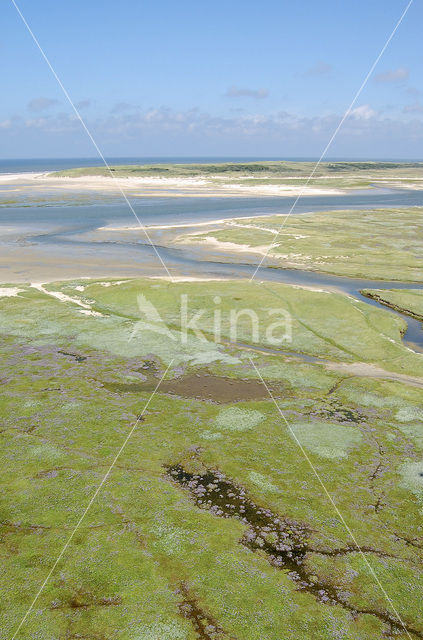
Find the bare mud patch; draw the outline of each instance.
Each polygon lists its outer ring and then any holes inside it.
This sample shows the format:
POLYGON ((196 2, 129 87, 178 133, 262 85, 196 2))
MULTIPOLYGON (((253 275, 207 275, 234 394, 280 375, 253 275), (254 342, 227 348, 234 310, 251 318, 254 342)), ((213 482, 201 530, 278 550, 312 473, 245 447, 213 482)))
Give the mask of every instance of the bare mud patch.
POLYGON ((180 612, 182 616, 190 621, 197 635, 200 640, 235 640, 235 638, 227 634, 216 620, 207 612, 203 609, 193 595, 189 591, 186 583, 182 583, 177 590, 177 594, 182 598, 178 606, 180 612))
MULTIPOLYGON (((217 403, 226 403, 248 401, 269 400, 269 394, 261 382, 248 379, 236 379, 204 373, 198 373, 171 380, 164 380, 160 386, 159 393, 174 395, 183 398, 200 400, 217 403)), ((134 383, 103 383, 104 387, 110 391, 118 393, 140 393, 153 391, 157 383, 156 379, 144 382, 134 383)), ((276 387, 272 390, 277 395, 281 388, 276 387)))

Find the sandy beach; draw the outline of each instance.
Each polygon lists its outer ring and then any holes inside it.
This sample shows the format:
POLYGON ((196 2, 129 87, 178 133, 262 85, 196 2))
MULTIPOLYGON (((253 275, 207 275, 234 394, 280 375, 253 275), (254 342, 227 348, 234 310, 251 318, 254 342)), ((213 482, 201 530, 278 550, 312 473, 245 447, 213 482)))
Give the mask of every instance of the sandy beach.
MULTIPOLYGON (((340 180, 338 176, 319 176, 319 186, 313 184, 312 179, 308 185, 306 176, 289 176, 286 184, 260 182, 260 178, 253 178, 241 175, 237 177, 215 176, 211 177, 205 176, 192 177, 134 176, 123 177, 119 176, 59 176, 49 172, 28 172, 26 173, 10 173, 0 174, 0 192, 9 197, 35 194, 39 197, 45 194, 50 196, 57 194, 62 198, 71 197, 79 195, 100 194, 112 196, 147 197, 261 197, 333 196, 349 194, 357 190, 358 186, 341 187, 330 183, 340 180)), ((411 181, 398 176, 387 177, 375 176, 373 186, 391 189, 412 190, 421 189, 423 183, 418 178, 411 181)))
POLYGON ((78 193, 100 192, 111 194, 119 194, 124 193, 133 197, 147 196, 152 197, 207 197, 280 196, 295 197, 301 194, 310 196, 329 195, 343 195, 349 190, 330 187, 324 188, 309 186, 304 186, 304 178, 299 178, 299 185, 284 185, 242 184, 223 178, 209 180, 205 178, 129 177, 86 176, 82 177, 57 177, 47 173, 13 173, 0 175, 0 187, 8 187, 7 193, 13 193, 12 188, 16 191, 34 189, 39 193, 44 190, 50 192, 54 191, 78 193))

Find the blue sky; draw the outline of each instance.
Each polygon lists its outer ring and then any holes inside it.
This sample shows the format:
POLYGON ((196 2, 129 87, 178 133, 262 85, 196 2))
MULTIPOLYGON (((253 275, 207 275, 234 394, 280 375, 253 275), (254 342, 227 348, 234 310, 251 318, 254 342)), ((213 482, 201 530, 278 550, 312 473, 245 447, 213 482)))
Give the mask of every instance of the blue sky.
MULTIPOLYGON (((290 157, 319 156, 407 3, 399 0, 358 0, 354 3, 335 0, 289 2, 282 0, 216 0, 212 3, 187 0, 119 0, 76 0, 72 2, 17 0, 20 8, 103 152, 109 156, 204 156, 208 155, 290 157)), ((0 107, 0 157, 94 156, 95 152, 11 2, 3 0, 0 43, 2 87, 0 107)), ((423 158, 423 79, 421 30, 423 7, 421 0, 415 1, 330 151, 329 156, 412 158, 423 158)))

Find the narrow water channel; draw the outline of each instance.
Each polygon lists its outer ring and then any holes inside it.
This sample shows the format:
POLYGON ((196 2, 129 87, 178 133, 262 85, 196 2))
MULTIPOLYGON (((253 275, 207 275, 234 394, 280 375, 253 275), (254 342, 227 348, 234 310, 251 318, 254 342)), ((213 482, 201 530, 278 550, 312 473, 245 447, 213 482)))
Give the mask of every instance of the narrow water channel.
MULTIPOLYGON (((0 242, 4 249, 13 249, 8 254, 8 263, 1 266, 3 282, 29 281, 36 276, 40 280, 51 279, 53 264, 58 280, 76 276, 68 265, 80 265, 81 276, 96 277, 113 273, 115 277, 138 277, 164 274, 154 250, 145 239, 138 236, 131 242, 119 240, 106 242, 89 240, 81 241, 81 233, 96 230, 105 225, 134 226, 134 219, 127 207, 115 198, 110 203, 96 202, 86 206, 77 206, 68 201, 67 206, 36 207, 8 206, 0 208, 0 228, 11 228, 16 231, 17 239, 13 238, 8 245, 7 235, 0 242)), ((187 224, 242 216, 255 216, 288 212, 293 202, 292 198, 148 198, 134 200, 134 206, 143 223, 148 225, 167 224, 187 224)), ((382 308, 403 318, 407 323, 408 328, 404 336, 404 343, 415 351, 423 351, 423 332, 421 322, 407 315, 391 309, 361 294, 361 289, 423 289, 423 284, 357 279, 294 269, 276 269, 263 266, 256 275, 256 281, 268 281, 314 287, 326 290, 336 290, 371 305, 382 308)), ((377 189, 338 196, 303 197, 296 206, 295 215, 307 212, 340 209, 365 209, 421 205, 423 192, 419 191, 397 191, 377 189)), ((254 274, 255 265, 218 262, 219 256, 207 258, 201 250, 159 247, 158 252, 171 273, 186 276, 241 278, 248 279, 254 274)))
MULTIPOLYGON (((404 343, 415 351, 423 351, 423 326, 420 321, 406 314, 389 308, 374 300, 362 295, 361 290, 366 289, 404 289, 423 290, 423 284, 394 281, 359 279, 295 269, 273 268, 262 266, 254 277, 257 282, 265 281, 314 287, 328 291, 337 291, 353 297, 367 304, 383 309, 404 319, 408 327, 403 337, 404 343)), ((160 248, 160 254, 167 265, 177 264, 188 275, 250 279, 254 273, 256 266, 251 264, 239 264, 214 262, 196 258, 193 253, 190 257, 178 250, 160 248)))

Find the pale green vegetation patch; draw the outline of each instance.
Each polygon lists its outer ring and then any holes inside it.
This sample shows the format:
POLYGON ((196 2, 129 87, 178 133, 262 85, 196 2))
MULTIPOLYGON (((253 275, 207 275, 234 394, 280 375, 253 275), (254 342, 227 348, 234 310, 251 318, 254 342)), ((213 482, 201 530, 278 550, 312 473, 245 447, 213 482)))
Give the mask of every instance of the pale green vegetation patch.
POLYGON ((423 421, 418 423, 401 423, 397 426, 407 437, 411 439, 413 443, 417 445, 418 448, 423 449, 423 421))
POLYGON ((217 432, 208 430, 204 430, 201 434, 201 438, 205 439, 206 440, 216 440, 221 438, 224 436, 219 432, 217 432))
POLYGON ((281 490, 271 482, 263 474, 253 471, 249 473, 249 480, 255 485, 265 492, 277 493, 281 490))
POLYGON ((187 542, 187 530, 179 527, 164 523, 157 523, 152 527, 152 532, 157 539, 156 546, 161 549, 165 549, 168 554, 173 555, 178 555, 181 553, 183 544, 187 542))
POLYGON ((422 393, 420 389, 392 381, 386 381, 368 378, 356 378, 352 377, 344 380, 338 389, 337 393, 344 399, 368 408, 376 409, 380 411, 386 411, 386 415, 388 415, 401 423, 405 421, 410 421, 418 419, 421 414, 421 403, 422 393))
POLYGON ((41 444, 37 446, 32 447, 27 453, 28 458, 35 461, 39 460, 52 465, 53 466, 57 465, 64 456, 64 452, 57 448, 47 443, 45 444, 41 444))
POLYGON ((423 422, 423 409, 415 406, 411 406, 407 407, 402 407, 396 412, 395 416, 397 421, 401 422, 409 422, 415 420, 419 420, 423 422))
POLYGON ((188 631, 182 627, 180 623, 158 622, 138 630, 134 629, 134 640, 188 640, 188 631))
POLYGON ((316 454, 325 458, 342 458, 348 455, 349 450, 359 445, 362 439, 360 431, 355 427, 326 422, 293 422, 290 426, 293 432, 301 445, 316 454))
MULTIPOLYGON (((29 287, 15 297, 0 298, 0 330, 11 335, 31 338, 37 345, 72 335, 73 344, 128 357, 156 355, 164 362, 187 363, 194 366, 220 362, 231 365, 239 361, 240 352, 236 350, 238 344, 269 347, 276 352, 302 353, 328 360, 375 363, 389 370, 405 373, 407 369, 414 375, 423 375, 423 359, 403 345, 401 335, 406 326, 404 319, 344 295, 273 283, 265 285, 238 281, 210 281, 205 288, 202 282, 171 283, 149 279, 133 279, 108 287, 102 283, 83 281, 84 291, 80 291, 81 282, 54 283, 46 286, 47 291, 62 293, 83 303, 100 316, 83 315, 75 301, 63 301, 29 287), (220 312, 219 335, 216 339, 216 308, 220 312), (186 320, 182 318, 186 303, 186 320)), ((300 383, 303 368, 291 369, 286 375, 300 383)), ((316 382, 320 375, 311 375, 310 383, 316 382)))
POLYGON ((423 502, 423 460, 404 463, 399 470, 402 478, 401 482, 402 486, 412 492, 420 502, 423 502))
MULTIPOLYGON (((93 308, 105 314, 116 314, 137 321, 143 314, 137 303, 139 293, 156 308, 164 324, 169 330, 179 332, 181 325, 181 295, 187 295, 187 317, 189 321, 199 313, 200 318, 196 325, 209 341, 202 350, 214 352, 218 348, 213 342, 215 334, 215 312, 217 308, 221 315, 220 330, 223 340, 235 343, 260 344, 280 350, 296 351, 338 360, 381 362, 388 368, 400 368, 402 359, 409 360, 416 374, 423 371, 423 364, 419 358, 404 347, 401 340, 401 333, 405 328, 405 322, 400 318, 340 294, 308 290, 292 286, 272 283, 265 286, 259 284, 236 281, 212 281, 207 283, 207 288, 200 282, 170 284, 151 280, 135 279, 110 288, 94 284, 85 286, 84 297, 96 300, 93 308)), ((166 340, 164 336, 155 335, 153 341, 166 340)), ((198 345, 197 336, 192 336, 193 344, 198 345)), ((132 340, 133 347, 137 347, 137 340, 132 340)), ((214 360, 225 359, 214 356, 214 360)), ((63 287, 71 285, 57 285, 63 287)))
POLYGON ((387 306, 402 312, 408 313, 420 320, 423 320, 423 290, 391 289, 382 290, 378 289, 366 289, 361 292, 367 296, 374 299, 387 306))
POLYGON ((266 263, 276 267, 286 267, 318 271, 345 276, 386 280, 405 280, 423 282, 423 268, 420 263, 423 250, 423 236, 420 232, 423 222, 423 209, 419 207, 408 208, 371 210, 318 212, 299 216, 265 216, 224 222, 219 229, 179 237, 178 242, 202 243, 209 238, 220 242, 222 254, 230 255, 233 250, 229 243, 250 247, 251 255, 255 257, 271 246, 266 263))
POLYGON ((238 407, 228 407, 220 411, 216 417, 215 424, 220 429, 232 431, 245 431, 257 426, 265 419, 265 416, 258 411, 240 408, 238 407))

